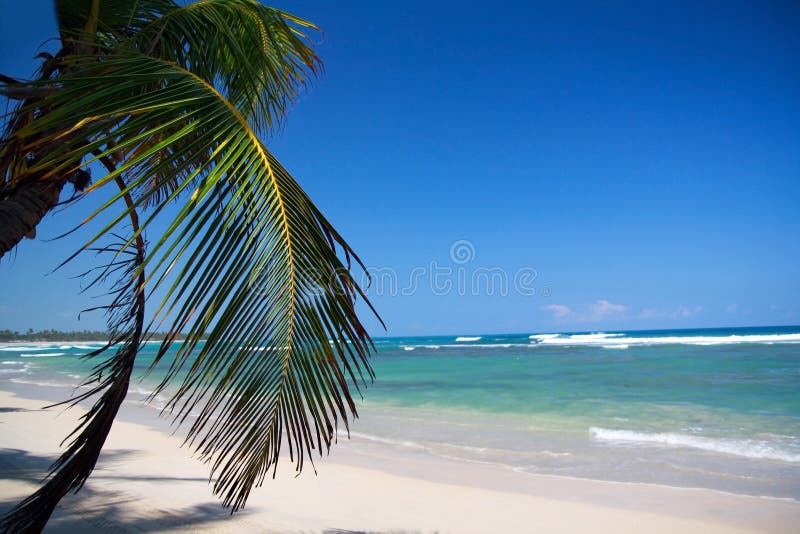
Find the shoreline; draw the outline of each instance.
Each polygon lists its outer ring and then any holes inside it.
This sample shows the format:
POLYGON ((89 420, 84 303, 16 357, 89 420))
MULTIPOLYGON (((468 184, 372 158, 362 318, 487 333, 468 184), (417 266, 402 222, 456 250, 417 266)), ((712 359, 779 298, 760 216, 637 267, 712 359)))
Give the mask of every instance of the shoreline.
MULTIPOLYGON (((95 518, 103 521, 100 531, 113 526, 121 531, 202 530, 241 532, 253 530, 281 532, 322 531, 327 529, 462 532, 511 531, 608 532, 792 532, 800 519, 800 503, 790 499, 748 496, 716 490, 685 488, 646 483, 607 481, 520 472, 495 464, 450 460, 392 449, 375 443, 341 439, 327 456, 313 458, 318 474, 309 467, 297 479, 288 461, 279 466, 277 478, 254 490, 246 510, 231 517, 211 493, 206 466, 191 457, 190 451, 180 447, 181 439, 169 433, 171 427, 150 408, 134 401, 124 404, 95 471, 80 494, 67 496, 52 519, 53 532, 98 528, 84 512, 92 507, 114 511, 95 518)), ((48 462, 58 453, 58 445, 82 410, 39 410, 48 400, 29 398, 37 393, 33 387, 18 392, 0 391, 0 424, 5 429, 0 460, 6 478, 0 482, 0 497, 5 509, 36 487, 30 481, 43 477, 48 462), (13 460, 13 456, 35 460, 36 466, 13 460)))
MULTIPOLYGON (((369 455, 376 451, 384 452, 389 459, 410 457, 435 465, 439 462, 451 462, 457 465, 464 464, 511 472, 523 476, 603 483, 677 490, 704 491, 735 497, 744 497, 799 504, 800 500, 794 497, 740 492, 714 487, 641 480, 623 480, 598 476, 585 476, 554 473, 545 471, 533 472, 502 461, 484 460, 455 456, 434 451, 418 443, 388 439, 366 433, 360 428, 356 430, 355 425, 363 424, 379 410, 385 413, 388 407, 361 407, 362 415, 351 429, 352 436, 348 437, 345 429, 340 428, 337 434, 339 443, 331 447, 333 451, 345 447, 364 455, 369 455)), ((116 420, 148 427, 168 435, 183 436, 183 429, 171 425, 169 416, 160 416, 161 407, 143 400, 151 390, 138 390, 134 380, 116 420)), ((60 384, 46 384, 10 379, 15 386, 6 390, 0 383, 0 392, 5 391, 24 399, 40 402, 40 407, 55 406, 57 410, 64 410, 57 406, 84 387, 72 387, 60 384)), ((343 457, 339 461, 358 467, 358 463, 349 459, 352 451, 343 457)), ((328 459, 327 455, 316 455, 312 460, 324 462, 328 459)), ((428 476, 421 471, 418 477, 435 482, 437 478, 428 476)), ((378 468, 392 474, 403 474, 396 469, 378 468)), ((497 486, 486 489, 503 490, 497 486)), ((89 402, 83 402, 88 408, 89 402)))
MULTIPOLYGON (((389 458, 416 458, 422 463, 434 463, 445 462, 455 464, 468 464, 500 471, 512 472, 522 476, 531 476, 544 479, 598 483, 604 484, 705 492, 715 493, 724 496, 741 497, 791 503, 800 505, 800 500, 789 497, 740 493, 715 488, 673 485, 661 483, 638 481, 626 481, 547 473, 531 473, 517 468, 511 465, 498 462, 441 456, 427 451, 406 451, 375 441, 371 436, 359 444, 360 438, 366 436, 356 431, 352 431, 353 436, 349 438, 340 428, 337 442, 330 448, 333 455, 338 448, 349 447, 348 452, 338 462, 351 464, 354 455, 363 456, 372 456, 376 451, 385 452, 389 458)), ((140 400, 130 398, 130 393, 120 410, 115 424, 120 421, 146 427, 166 435, 173 436, 179 441, 183 438, 182 429, 171 425, 169 418, 159 416, 160 408, 140 400)), ((29 401, 40 403, 40 409, 68 398, 54 393, 71 389, 64 386, 40 386, 28 383, 17 383, 21 388, 11 391, 0 388, 0 400, 4 393, 29 401)), ((330 459, 331 455, 315 455, 313 459, 317 462, 324 462, 330 459)), ((399 474, 396 469, 386 469, 375 465, 375 469, 383 470, 390 474, 399 474)), ((58 406, 52 409, 69 416, 69 410, 58 406)), ((422 472, 419 478, 428 479, 422 472)), ((436 477, 431 477, 430 481, 436 481, 436 477)), ((490 489, 503 490, 495 487, 490 489)), ((189 453, 189 449, 182 449, 189 453)))
MULTIPOLYGON (((109 340, 25 340, 15 340, 11 341, 0 341, 0 349, 4 346, 13 347, 32 345, 68 345, 72 346, 89 345, 106 345, 109 340)), ((144 344, 159 343, 162 341, 157 339, 145 341, 144 344)), ((183 343, 184 339, 176 339, 171 343, 183 343)), ((92 347, 92 350, 94 350, 101 347, 92 347)))

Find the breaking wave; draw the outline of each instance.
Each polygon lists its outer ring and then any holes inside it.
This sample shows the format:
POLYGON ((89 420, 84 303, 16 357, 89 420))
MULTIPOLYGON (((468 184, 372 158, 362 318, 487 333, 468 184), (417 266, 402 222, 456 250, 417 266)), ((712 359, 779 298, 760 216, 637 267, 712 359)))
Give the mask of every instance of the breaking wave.
POLYGON ((667 446, 684 447, 756 459, 768 459, 794 463, 800 463, 800 454, 782 449, 767 441, 750 439, 735 439, 713 438, 675 433, 646 433, 629 430, 608 429, 597 427, 591 427, 589 431, 593 438, 603 441, 631 444, 651 444, 667 446))
POLYGON ((682 344, 691 345, 715 345, 753 343, 763 344, 786 343, 800 343, 800 333, 784 334, 746 335, 712 336, 675 336, 653 337, 633 337, 621 334, 592 333, 594 334, 562 335, 538 339, 532 342, 543 345, 580 346, 601 346, 607 348, 613 346, 682 344))

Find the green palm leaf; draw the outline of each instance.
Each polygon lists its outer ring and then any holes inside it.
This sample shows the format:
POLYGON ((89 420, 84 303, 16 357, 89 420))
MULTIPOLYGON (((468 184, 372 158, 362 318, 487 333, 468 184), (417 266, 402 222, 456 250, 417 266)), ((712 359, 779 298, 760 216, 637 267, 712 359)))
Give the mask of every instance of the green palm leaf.
POLYGON ((5 86, 31 95, 7 117, 0 159, 4 192, 36 184, 63 184, 65 177, 80 176, 92 163, 101 162, 107 172, 81 194, 103 194, 106 201, 85 219, 107 221, 81 249, 113 254, 94 280, 117 274, 113 302, 107 306, 115 354, 97 366, 92 378, 100 383, 82 398, 103 394, 76 432, 80 431, 53 469, 53 479, 2 523, 7 527, 41 528, 45 523, 33 518, 42 502, 53 506, 68 489, 78 489, 90 473, 128 383, 133 358, 149 332, 166 327, 169 331, 153 365, 174 354, 158 391, 171 395, 165 409, 179 425, 195 410, 200 414, 187 428, 187 441, 210 466, 215 491, 235 510, 243 506, 253 486, 275 468, 284 443, 299 471, 313 452, 329 448, 340 423, 346 427, 357 414, 352 392, 373 377, 368 358, 374 347, 354 310, 357 297, 368 301, 350 271, 351 258, 364 268, 357 256, 257 136, 277 126, 302 87, 322 67, 302 31, 314 25, 250 0, 208 0, 182 7, 165 0, 149 0, 136 4, 80 0, 57 2, 64 51, 49 61, 38 81, 5 86), (143 323, 145 299, 162 294, 148 325, 143 323), (168 352, 181 331, 187 336, 174 352, 168 352), (123 236, 110 245, 104 242, 109 235, 123 236), (155 238, 146 245, 148 230, 155 238))
MULTIPOLYGON (((214 490, 235 508, 242 506, 253 484, 260 482, 278 458, 284 433, 299 470, 310 451, 331 445, 337 421, 345 424, 356 411, 346 377, 356 381, 372 375, 367 360, 372 343, 355 314, 354 299, 363 293, 336 251, 336 244, 346 256, 353 253, 289 174, 266 149, 244 117, 206 81, 177 65, 133 53, 110 57, 99 65, 92 60, 79 67, 80 76, 59 79, 60 89, 52 99, 56 110, 17 133, 21 141, 31 137, 30 149, 48 141, 34 138, 39 129, 67 132, 79 129, 89 144, 67 143, 72 150, 45 157, 37 165, 52 172, 67 172, 92 151, 106 145, 108 134, 124 140, 112 150, 125 149, 132 155, 124 164, 92 185, 89 191, 100 189, 122 174, 130 191, 139 191, 135 204, 146 205, 150 189, 147 182, 158 166, 174 166, 175 161, 151 158, 157 147, 139 151, 145 140, 169 130, 176 139, 202 132, 201 141, 186 145, 170 156, 177 161, 197 161, 201 151, 208 162, 194 169, 190 182, 197 184, 190 197, 152 247, 140 270, 148 268, 147 291, 167 283, 167 293, 153 322, 170 321, 172 333, 187 328, 187 339, 180 347, 160 390, 180 376, 183 381, 167 407, 179 421, 199 405, 201 414, 190 427, 188 438, 203 458, 212 460, 212 475, 218 477, 214 490), (166 274, 180 264, 172 283, 166 274), (199 343, 208 330, 208 343, 199 343)), ((123 192, 114 194, 99 211, 120 210, 109 225, 86 244, 87 249, 127 220, 128 209, 118 209, 123 192)), ((142 222, 139 232, 145 232, 162 214, 156 210, 142 222)), ((165 355, 170 345, 169 340, 160 348, 158 360, 165 355)), ((110 156, 111 149, 99 152, 99 157, 110 156)), ((137 236, 135 232, 124 246, 129 246, 137 236)), ((175 145, 170 137, 162 142, 175 145)))

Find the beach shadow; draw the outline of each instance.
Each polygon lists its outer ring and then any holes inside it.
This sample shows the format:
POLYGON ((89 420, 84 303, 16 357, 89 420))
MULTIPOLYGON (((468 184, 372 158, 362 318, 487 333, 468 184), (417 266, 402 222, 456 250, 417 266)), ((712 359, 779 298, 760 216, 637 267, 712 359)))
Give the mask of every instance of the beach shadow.
POLYGON ((182 482, 180 481, 189 482, 208 482, 208 477, 184 477, 166 476, 162 477, 156 476, 129 476, 107 475, 97 475, 93 474, 90 479, 97 480, 118 480, 141 481, 169 481, 182 482))
MULTIPOLYGON (((0 449, 0 480, 14 480, 38 483, 42 482, 47 475, 51 466, 57 458, 56 456, 45 456, 33 454, 27 451, 16 449, 0 449)), ((117 457, 124 456, 127 451, 112 451, 103 453, 103 461, 113 461, 117 457)))
POLYGON ((24 412, 25 412, 32 411, 27 409, 15 407, 0 407, 0 413, 24 412))
MULTIPOLYGON (((149 517, 132 516, 129 504, 137 499, 123 491, 104 489, 97 491, 91 488, 91 478, 104 478, 99 476, 89 478, 89 483, 76 494, 69 494, 61 500, 44 532, 57 534, 66 533, 129 533, 208 530, 213 532, 215 524, 230 521, 230 510, 224 509, 219 502, 208 502, 179 509, 159 510, 149 510, 149 517)), ((21 481, 39 486, 56 457, 35 454, 17 449, 0 449, 0 486, 6 481, 21 481)), ((31 489, 11 498, 7 491, 0 502, 0 517, 8 512, 36 488, 31 489)), ((185 479, 173 477, 110 477, 108 479, 153 480, 204 480, 208 479, 185 479)), ((111 451, 103 454, 103 461, 112 462, 130 454, 134 451, 111 451)))
POLYGON ((55 534, 68 533, 86 533, 95 532, 124 534, 179 531, 190 532, 215 530, 214 525, 222 526, 225 521, 230 521, 230 515, 217 504, 206 503, 169 511, 159 510, 150 510, 150 517, 132 517, 126 505, 134 499, 119 496, 110 500, 108 492, 104 491, 101 504, 92 491, 85 488, 75 498, 87 491, 82 502, 77 503, 67 497, 59 506, 44 532, 55 534))
MULTIPOLYGON (((76 494, 68 494, 58 505, 45 530, 48 534, 84 533, 88 534, 101 533, 121 534, 180 531, 184 532, 226 530, 235 529, 244 532, 264 532, 264 525, 248 521, 248 512, 240 511, 231 518, 230 509, 225 508, 216 500, 182 508, 150 509, 143 515, 134 513, 136 497, 125 492, 106 488, 97 491, 91 487, 91 480, 96 479, 142 481, 165 481, 175 483, 174 491, 180 491, 180 481, 208 481, 205 477, 182 477, 127 476, 103 475, 99 473, 90 477, 88 483, 76 494)), ((0 499, 0 516, 4 515, 40 485, 57 456, 39 455, 17 449, 0 449, 0 490, 4 481, 21 481, 35 485, 25 489, 20 488, 13 493, 23 492, 11 498, 11 494, 5 491, 0 499)), ((379 531, 329 528, 321 531, 325 534, 419 534, 419 531, 399 529, 379 531)), ((114 450, 102 453, 101 462, 123 461, 137 451, 114 450)), ((126 487, 123 481, 118 487, 126 487)))
POLYGON ((15 449, 0 449, 0 480, 16 480, 37 483, 41 482, 46 475, 50 466, 55 459, 55 457, 35 455, 23 450, 15 449))
MULTIPOLYGON (((327 529, 323 531, 323 534, 422 534, 421 531, 409 530, 395 529, 383 531, 368 531, 356 530, 334 529, 327 529)), ((434 531, 430 534, 438 534, 438 531, 434 531)))

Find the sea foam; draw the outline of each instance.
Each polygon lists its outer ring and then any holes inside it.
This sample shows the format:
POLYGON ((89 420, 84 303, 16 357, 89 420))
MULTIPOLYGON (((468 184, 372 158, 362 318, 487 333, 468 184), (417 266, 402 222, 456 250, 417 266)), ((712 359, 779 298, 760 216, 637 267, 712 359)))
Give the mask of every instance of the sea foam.
POLYGON ((459 344, 426 345, 402 345, 403 350, 411 350, 414 348, 439 349, 443 348, 446 349, 464 349, 468 346, 470 349, 477 348, 486 348, 490 349, 499 348, 513 348, 511 347, 528 348, 534 346, 534 344, 524 343, 486 343, 482 344, 478 343, 470 343, 469 345, 459 344))
POLYGON ((28 371, 30 367, 28 365, 24 365, 20 368, 6 368, 0 369, 0 374, 16 374, 18 373, 27 374, 28 371))
POLYGON ((625 335, 621 333, 616 333, 594 332, 596 333, 584 334, 574 334, 569 336, 569 339, 575 340, 588 341, 603 340, 611 338, 621 337, 625 335))
POLYGON ((673 433, 649 433, 626 430, 608 429, 597 427, 592 427, 588 430, 594 439, 605 441, 632 444, 651 444, 691 448, 756 459, 768 459, 796 463, 800 462, 800 454, 793 453, 779 448, 763 440, 711 438, 692 435, 673 433))
POLYGON ((756 343, 760 344, 789 343, 800 343, 800 334, 737 335, 723 336, 675 336, 653 337, 631 337, 624 334, 610 334, 600 333, 598 334, 585 334, 541 339, 538 344, 545 345, 582 346, 598 346, 609 347, 613 345, 659 345, 674 344, 697 345, 714 345, 756 343))
POLYGON ((9 352, 25 352, 30 351, 51 350, 57 347, 52 344, 39 344, 37 345, 12 345, 0 346, 0 351, 9 352))

